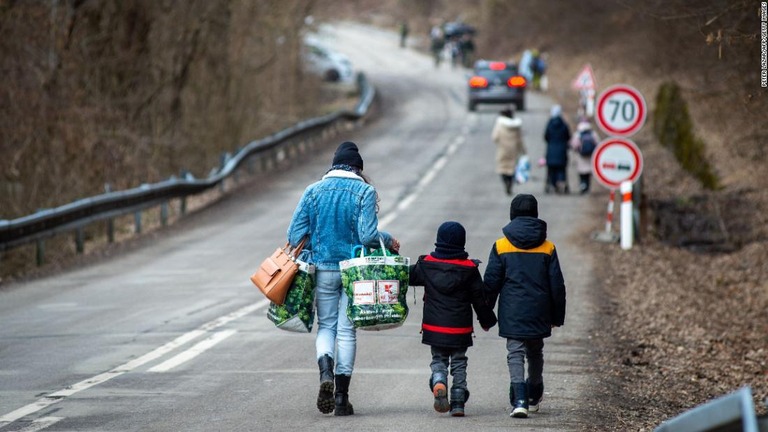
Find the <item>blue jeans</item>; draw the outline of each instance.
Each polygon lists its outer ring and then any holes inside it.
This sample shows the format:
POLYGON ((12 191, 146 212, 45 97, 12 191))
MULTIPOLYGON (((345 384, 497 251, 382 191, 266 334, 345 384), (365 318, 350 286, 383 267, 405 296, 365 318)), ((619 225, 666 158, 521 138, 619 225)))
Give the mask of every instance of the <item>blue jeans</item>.
POLYGON ((336 270, 318 270, 316 272, 316 295, 318 326, 316 342, 316 354, 318 359, 327 354, 335 360, 335 375, 352 375, 356 353, 356 330, 346 314, 348 302, 348 296, 343 292, 340 271, 336 270))

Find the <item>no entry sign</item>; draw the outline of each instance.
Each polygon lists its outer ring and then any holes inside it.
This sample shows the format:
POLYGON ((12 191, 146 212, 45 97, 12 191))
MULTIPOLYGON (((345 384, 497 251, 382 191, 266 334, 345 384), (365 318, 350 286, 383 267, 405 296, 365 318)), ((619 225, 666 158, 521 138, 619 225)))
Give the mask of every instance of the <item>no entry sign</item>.
POLYGON ((641 93, 631 86, 621 84, 610 87, 600 94, 597 104, 597 116, 598 124, 603 131, 608 135, 615 136, 630 136, 637 132, 643 125, 647 116, 647 105, 641 93))
POLYGON ((636 144, 630 140, 622 138, 610 137, 599 144, 592 157, 592 165, 593 171, 597 180, 606 187, 610 189, 617 189, 623 181, 628 181, 635 182, 641 174, 643 166, 642 154, 636 144))

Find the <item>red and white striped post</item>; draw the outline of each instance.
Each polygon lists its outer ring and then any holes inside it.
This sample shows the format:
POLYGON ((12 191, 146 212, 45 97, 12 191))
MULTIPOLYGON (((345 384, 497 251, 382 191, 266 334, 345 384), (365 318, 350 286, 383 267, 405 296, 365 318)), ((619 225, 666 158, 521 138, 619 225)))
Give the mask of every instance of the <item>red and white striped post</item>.
POLYGON ((632 248, 634 235, 633 218, 632 187, 632 181, 623 181, 620 186, 620 189, 622 200, 620 211, 621 228, 621 247, 624 251, 632 248))

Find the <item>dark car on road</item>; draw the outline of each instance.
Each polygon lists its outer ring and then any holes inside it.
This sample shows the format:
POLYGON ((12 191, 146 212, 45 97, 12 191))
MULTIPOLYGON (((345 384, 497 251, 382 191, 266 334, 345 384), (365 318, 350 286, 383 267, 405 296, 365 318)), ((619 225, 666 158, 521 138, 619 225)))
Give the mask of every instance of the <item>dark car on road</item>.
POLYGON ((518 73, 517 66, 513 63, 499 61, 477 60, 474 65, 473 74, 468 81, 468 111, 475 111, 477 104, 514 104, 518 111, 525 110, 525 92, 527 84, 526 79, 518 73))

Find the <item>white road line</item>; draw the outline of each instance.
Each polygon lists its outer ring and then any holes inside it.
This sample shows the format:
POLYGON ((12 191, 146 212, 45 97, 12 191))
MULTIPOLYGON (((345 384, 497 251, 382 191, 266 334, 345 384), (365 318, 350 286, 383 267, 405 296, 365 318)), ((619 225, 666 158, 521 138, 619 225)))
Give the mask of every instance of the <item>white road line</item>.
POLYGON ((413 203, 420 194, 446 165, 449 157, 453 155, 457 150, 467 139, 462 135, 458 135, 454 140, 447 148, 444 154, 439 157, 426 173, 422 176, 414 189, 398 203, 394 210, 391 211, 379 220, 379 228, 384 229, 387 225, 393 221, 413 203))
POLYGON ((236 333, 236 330, 229 330, 215 333, 210 337, 198 343, 189 349, 156 366, 152 367, 147 371, 151 372, 165 372, 177 366, 194 358, 214 346, 220 342, 236 333))
POLYGON ((228 323, 244 316, 269 304, 268 300, 261 301, 244 307, 229 314, 220 317, 202 325, 199 328, 182 335, 170 342, 136 359, 130 361, 109 371, 87 379, 41 398, 34 402, 0 417, 0 428, 21 418, 39 411, 62 400, 67 397, 94 386, 105 382, 115 377, 123 374, 156 359, 182 345, 228 323))
POLYGON ((39 431, 53 425, 63 419, 63 417, 43 417, 35 420, 30 424, 21 429, 14 431, 8 431, 11 432, 34 432, 39 431))

